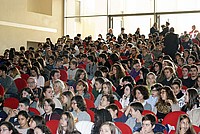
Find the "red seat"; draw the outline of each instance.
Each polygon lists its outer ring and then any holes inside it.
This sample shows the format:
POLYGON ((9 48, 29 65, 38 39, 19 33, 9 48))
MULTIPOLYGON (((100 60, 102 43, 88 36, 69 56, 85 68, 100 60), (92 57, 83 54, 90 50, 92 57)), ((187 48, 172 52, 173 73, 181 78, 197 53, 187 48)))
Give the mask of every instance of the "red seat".
POLYGON ((193 125, 193 127, 196 133, 198 134, 200 131, 200 127, 193 125))
POLYGON ((88 84, 88 92, 91 92, 92 94, 92 88, 91 84, 88 84))
POLYGON ((121 59, 124 60, 128 60, 128 57, 126 56, 121 56, 121 59))
POLYGON ((185 114, 187 114, 185 112, 181 111, 173 111, 175 112, 171 112, 166 115, 163 120, 162 124, 164 125, 168 124, 175 127, 176 129, 177 122, 180 115, 185 114))
POLYGON ((122 115, 125 114, 121 111, 118 111, 118 118, 122 117, 122 115))
POLYGON ((0 86, 0 96, 4 96, 5 91, 3 86, 1 84, 0 86))
POLYGON ((185 93, 188 88, 187 87, 183 85, 182 88, 182 89, 185 93))
POLYGON ((116 100, 114 100, 114 104, 116 104, 120 110, 121 108, 122 110, 122 106, 120 102, 116 100))
POLYGON ((57 129, 59 124, 59 120, 49 120, 51 121, 47 121, 46 124, 46 125, 50 130, 52 134, 56 134, 57 133, 57 129))
POLYGON ((18 92, 19 94, 22 89, 27 87, 28 86, 26 80, 22 79, 23 78, 19 78, 15 80, 14 81, 16 86, 18 90, 18 92))
POLYGON ((62 69, 60 71, 60 76, 61 74, 60 79, 61 80, 65 82, 68 80, 68 75, 66 70, 62 69))
POLYGON ((156 119, 156 123, 158 123, 158 119, 154 112, 153 112, 149 110, 143 110, 142 115, 150 114, 154 115, 156 119))
POLYGON ((27 80, 30 76, 27 74, 21 74, 21 78, 27 81, 27 80))
POLYGON ((122 134, 132 134, 132 130, 131 129, 127 124, 120 122, 114 122, 117 127, 121 130, 122 134))
POLYGON ((29 111, 34 113, 36 115, 40 115, 40 112, 35 108, 29 107, 29 111))
POLYGON ((6 98, 4 101, 4 107, 8 107, 12 109, 17 109, 19 104, 19 100, 15 98, 11 97, 12 98, 6 98))
POLYGON ((116 90, 116 88, 113 84, 112 89, 112 91, 115 92, 116 90))
POLYGON ((94 102, 93 101, 86 98, 85 99, 86 105, 88 109, 93 108, 95 108, 94 102))
POLYGON ((90 101, 91 99, 94 103, 95 99, 94 95, 90 92, 88 92, 90 95, 90 101))
POLYGON ((84 64, 79 64, 77 67, 77 68, 86 69, 86 65, 84 64))
POLYGON ((94 112, 92 110, 88 109, 87 108, 87 112, 90 116, 91 120, 91 122, 95 122, 94 121, 95 117, 94 119, 95 115, 94 112))

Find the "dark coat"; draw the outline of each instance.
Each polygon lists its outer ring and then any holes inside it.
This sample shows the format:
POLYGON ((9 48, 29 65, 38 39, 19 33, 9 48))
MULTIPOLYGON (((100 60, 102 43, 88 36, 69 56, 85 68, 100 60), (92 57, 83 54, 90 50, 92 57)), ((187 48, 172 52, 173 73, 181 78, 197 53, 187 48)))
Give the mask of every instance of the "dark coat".
POLYGON ((166 34, 166 35, 164 39, 164 43, 165 49, 164 47, 163 51, 166 55, 170 55, 173 60, 175 58, 175 54, 178 50, 179 42, 178 35, 173 33, 170 33, 166 34))

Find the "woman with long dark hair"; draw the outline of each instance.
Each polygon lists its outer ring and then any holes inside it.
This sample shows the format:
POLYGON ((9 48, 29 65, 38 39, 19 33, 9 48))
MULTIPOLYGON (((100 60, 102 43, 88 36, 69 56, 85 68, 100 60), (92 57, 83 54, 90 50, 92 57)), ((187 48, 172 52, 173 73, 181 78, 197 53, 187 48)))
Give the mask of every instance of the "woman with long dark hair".
POLYGON ((95 114, 95 120, 94 125, 92 129, 91 134, 99 134, 99 132, 100 128, 103 123, 108 121, 112 121, 112 119, 111 115, 109 111, 105 109, 99 109, 101 110, 97 110, 95 114))
POLYGON ((71 106, 73 109, 72 113, 74 117, 75 122, 82 121, 91 121, 90 115, 86 112, 87 108, 86 107, 86 103, 82 96, 78 95, 77 95, 73 97, 71 101, 71 106))
POLYGON ((181 110, 187 113, 188 113, 192 110, 199 107, 198 97, 198 93, 196 89, 194 88, 191 88, 187 89, 185 96, 185 104, 182 108, 181 110))

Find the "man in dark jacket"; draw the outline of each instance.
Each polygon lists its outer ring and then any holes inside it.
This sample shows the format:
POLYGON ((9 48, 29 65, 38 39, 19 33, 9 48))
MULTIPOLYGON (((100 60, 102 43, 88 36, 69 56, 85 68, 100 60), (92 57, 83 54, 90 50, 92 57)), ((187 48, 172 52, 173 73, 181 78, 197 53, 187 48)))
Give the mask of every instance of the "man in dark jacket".
POLYGON ((173 59, 175 58, 175 54, 178 50, 179 43, 178 36, 177 34, 174 34, 174 29, 175 28, 171 27, 168 34, 167 33, 164 39, 164 48, 163 50, 165 54, 171 56, 172 60, 173 59))

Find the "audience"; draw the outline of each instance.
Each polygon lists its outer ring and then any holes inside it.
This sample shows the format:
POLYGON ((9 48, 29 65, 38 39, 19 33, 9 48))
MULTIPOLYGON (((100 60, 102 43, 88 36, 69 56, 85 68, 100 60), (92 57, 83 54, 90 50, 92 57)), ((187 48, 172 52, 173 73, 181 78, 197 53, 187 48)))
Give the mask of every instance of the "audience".
MULTIPOLYGON (((150 34, 146 38, 141 32, 139 27, 134 34, 125 34, 123 28, 118 38, 113 35, 113 29, 109 29, 106 39, 99 35, 99 39, 95 40, 91 35, 82 40, 80 34, 71 39, 69 35, 64 36, 58 39, 54 46, 50 38, 46 39, 45 43, 39 43, 37 48, 30 47, 26 52, 25 46, 20 46, 19 52, 14 48, 6 49, 0 59, 0 123, 0 131, 7 131, 10 133, 51 133, 48 128, 44 126, 45 122, 53 119, 60 120, 60 124, 58 128, 58 133, 79 133, 75 127, 68 126, 68 121, 73 120, 77 123, 83 121, 89 122, 94 119, 93 111, 95 111, 95 120, 91 132, 97 134, 99 133, 104 134, 106 129, 111 134, 116 134, 121 132, 111 121, 127 123, 133 132, 137 131, 141 133, 153 133, 154 123, 149 117, 142 114, 145 109, 154 112, 161 123, 165 116, 173 111, 180 111, 180 109, 188 114, 188 117, 180 116, 176 130, 177 133, 194 133, 192 125, 200 126, 199 111, 200 103, 199 95, 200 91, 199 76, 199 53, 199 44, 195 44, 191 42, 197 38, 190 39, 189 46, 187 40, 189 36, 186 32, 184 37, 173 33, 175 28, 169 28, 168 21, 160 34, 155 24, 152 28, 150 34), (9 109, 3 108, 4 104, 4 100, 11 97, 21 100, 18 109, 9 109), (21 90, 16 86, 15 81, 18 77, 27 80, 27 87, 21 90), (59 80, 63 72, 58 69, 65 69, 68 77, 67 81, 59 80), (175 39, 175 44, 174 48, 170 46, 172 37, 175 39), (88 103, 84 98, 92 100, 95 105, 88 103), (177 49, 177 38, 180 42, 178 49, 177 49), (36 116, 37 110, 40 112, 40 116, 36 116), (186 122, 187 126, 183 126, 181 122, 186 122), (20 121, 24 119, 24 126, 20 121), (28 74, 25 78, 22 74, 28 74), (147 127, 147 123, 152 124, 147 127), (9 121, 13 124, 4 121, 9 121), (29 121, 27 120, 31 116, 29 121), (13 125, 17 128, 16 130, 13 125)), ((15 105, 11 101, 9 105, 15 105)))

